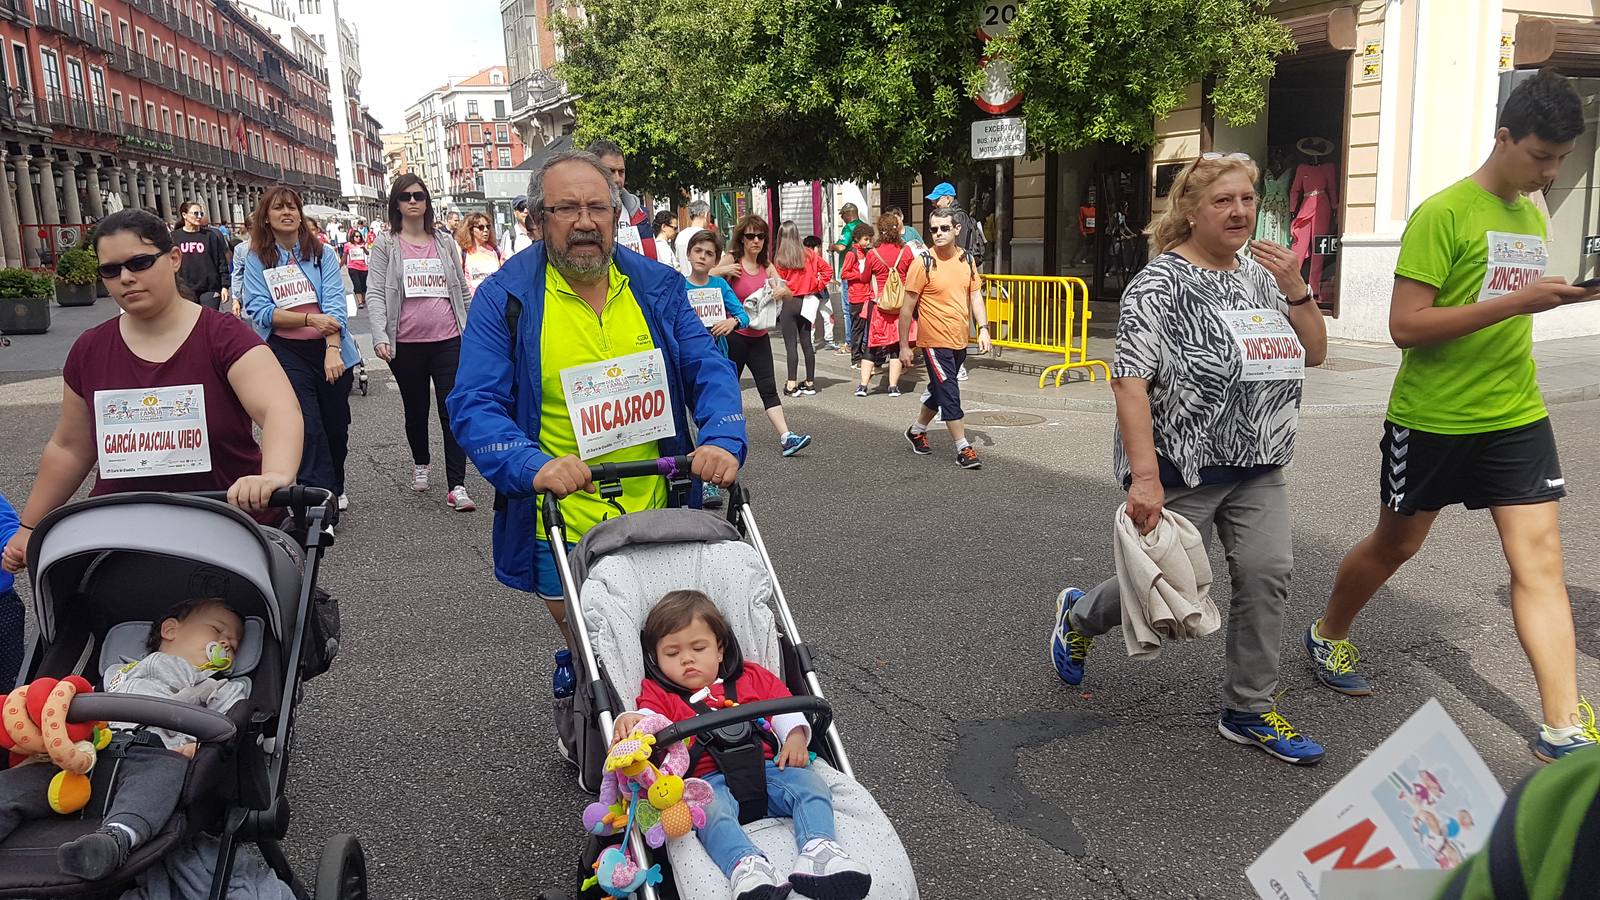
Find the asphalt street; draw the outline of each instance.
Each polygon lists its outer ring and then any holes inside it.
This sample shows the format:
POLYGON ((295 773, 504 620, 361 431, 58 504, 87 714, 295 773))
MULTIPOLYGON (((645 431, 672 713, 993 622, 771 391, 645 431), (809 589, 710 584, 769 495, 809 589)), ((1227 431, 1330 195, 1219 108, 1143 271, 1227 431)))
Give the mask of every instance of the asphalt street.
MULTIPOLYGON (((1529 668, 1510 625, 1507 572, 1487 513, 1443 515, 1426 548, 1373 603, 1355 635, 1379 693, 1358 700, 1316 686, 1298 642, 1326 596, 1340 557, 1375 521, 1378 423, 1373 417, 1306 419, 1291 480, 1297 570, 1284 638, 1282 711, 1329 750, 1323 766, 1297 770, 1217 736, 1222 634, 1136 663, 1113 633, 1096 646, 1081 690, 1058 681, 1046 652, 1056 591, 1069 584, 1085 587, 1112 573, 1110 523, 1122 496, 1110 477, 1111 415, 1047 410, 973 410, 971 432, 985 468, 960 471, 945 433, 932 433, 935 456, 914 457, 902 436, 918 396, 854 398, 840 381, 820 379, 821 394, 786 404, 791 424, 816 436, 811 449, 784 460, 752 389, 745 392, 755 444, 744 476, 789 598, 815 654, 858 774, 898 826, 927 898, 1234 898, 1250 896, 1243 870, 1295 818, 1429 697, 1439 697, 1507 788, 1536 765, 1528 748, 1539 710, 1529 668)), ((342 599, 346 641, 332 672, 308 685, 300 716, 290 791, 295 813, 288 848, 309 876, 323 840, 338 832, 356 832, 366 845, 375 898, 527 898, 570 883, 578 858, 584 797, 553 750, 549 679, 558 636, 543 607, 491 578, 489 487, 474 474, 469 485, 484 507, 468 515, 447 509, 439 475, 430 493, 412 493, 398 397, 379 364, 370 397, 354 396, 349 510, 324 568, 323 585, 342 599)), ((1579 623, 1581 688, 1600 699, 1600 514, 1600 401, 1553 408, 1570 495, 1563 510, 1568 578, 1579 623)), ((60 368, 0 375, 0 490, 21 504, 55 416, 60 368)), ((1227 580, 1219 576, 1214 595, 1226 612, 1227 580)))

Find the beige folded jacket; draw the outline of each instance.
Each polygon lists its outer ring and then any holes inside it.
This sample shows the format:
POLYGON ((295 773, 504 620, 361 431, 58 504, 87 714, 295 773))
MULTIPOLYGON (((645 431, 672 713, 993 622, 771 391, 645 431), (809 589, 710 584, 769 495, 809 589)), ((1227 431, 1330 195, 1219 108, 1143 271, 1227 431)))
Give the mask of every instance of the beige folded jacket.
POLYGON ((1213 575, 1206 550, 1196 527, 1181 515, 1165 509, 1157 526, 1148 534, 1142 536, 1123 505, 1114 515, 1114 555, 1122 612, 1122 631, 1130 658, 1149 659, 1160 656, 1162 640, 1183 642, 1207 635, 1219 629, 1220 615, 1209 593, 1213 575))

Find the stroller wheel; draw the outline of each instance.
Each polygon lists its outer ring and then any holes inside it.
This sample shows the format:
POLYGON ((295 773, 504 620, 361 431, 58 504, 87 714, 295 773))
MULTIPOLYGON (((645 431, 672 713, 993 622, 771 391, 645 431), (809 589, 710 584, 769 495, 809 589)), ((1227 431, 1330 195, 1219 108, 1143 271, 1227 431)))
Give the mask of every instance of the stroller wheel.
POLYGON ((322 854, 315 887, 315 900, 366 900, 368 895, 366 869, 364 855, 358 839, 351 834, 338 834, 329 840, 322 854))

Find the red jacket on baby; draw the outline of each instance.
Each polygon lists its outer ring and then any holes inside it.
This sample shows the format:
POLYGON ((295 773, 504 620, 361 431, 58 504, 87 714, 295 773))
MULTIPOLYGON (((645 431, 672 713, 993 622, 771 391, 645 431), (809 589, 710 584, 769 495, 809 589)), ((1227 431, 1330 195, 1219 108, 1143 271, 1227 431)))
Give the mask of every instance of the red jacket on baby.
MULTIPOLYGON (((745 661, 742 673, 735 683, 736 702, 741 704, 790 697, 791 693, 780 679, 759 664, 745 661)), ((657 713, 675 722, 691 719, 700 713, 678 694, 647 678, 641 686, 641 691, 636 700, 636 710, 641 713, 657 713)), ((806 728, 809 740, 809 725, 804 715, 799 713, 789 713, 770 718, 771 724, 780 744, 795 727, 806 728)), ((691 774, 697 778, 718 771, 710 753, 703 755, 691 774)), ((721 708, 726 698, 723 681, 719 679, 710 688, 710 706, 721 708)), ((770 760, 774 758, 772 747, 763 740, 764 756, 770 760)))

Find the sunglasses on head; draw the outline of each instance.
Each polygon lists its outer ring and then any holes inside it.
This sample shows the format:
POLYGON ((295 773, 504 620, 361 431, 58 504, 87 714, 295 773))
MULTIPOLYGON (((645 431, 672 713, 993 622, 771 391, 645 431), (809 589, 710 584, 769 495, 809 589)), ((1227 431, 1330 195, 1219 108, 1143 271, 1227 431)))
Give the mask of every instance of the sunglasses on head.
POLYGON ((1220 152, 1207 152, 1201 155, 1202 160, 1210 161, 1225 160, 1251 162, 1251 158, 1248 154, 1241 152, 1224 153, 1220 152))
POLYGON ((427 191, 411 191, 409 192, 400 192, 395 195, 400 202, 426 202, 429 198, 427 191))
POLYGON ((103 263, 99 265, 97 270, 99 275, 102 279, 109 280, 120 277, 124 268, 134 272, 140 272, 150 269, 163 254, 138 254, 122 262, 103 263))

